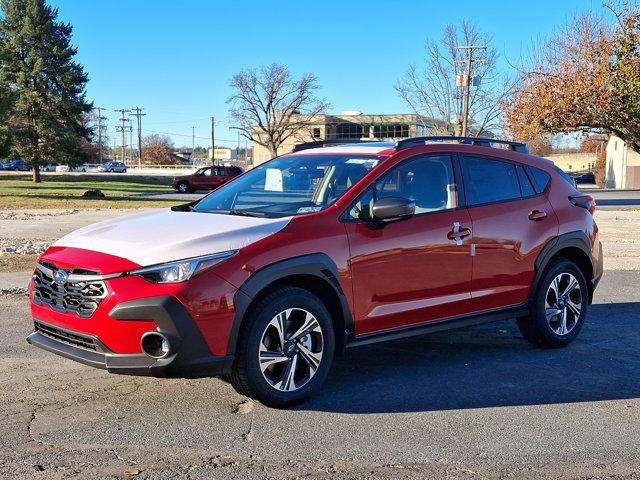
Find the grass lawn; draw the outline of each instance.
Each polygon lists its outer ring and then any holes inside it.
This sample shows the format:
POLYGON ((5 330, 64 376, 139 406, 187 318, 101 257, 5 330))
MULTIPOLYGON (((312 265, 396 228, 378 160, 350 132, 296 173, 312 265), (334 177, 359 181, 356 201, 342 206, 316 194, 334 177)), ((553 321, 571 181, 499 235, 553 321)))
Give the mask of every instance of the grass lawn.
POLYGON ((33 183, 30 175, 0 175, 0 209, 64 208, 133 208, 170 206, 185 203, 182 199, 151 199, 145 198, 144 194, 169 193, 174 191, 169 185, 170 177, 132 177, 77 175, 43 175, 43 182, 39 184, 33 183), (86 199, 82 197, 84 192, 92 189, 100 189, 107 197, 103 199, 86 199))

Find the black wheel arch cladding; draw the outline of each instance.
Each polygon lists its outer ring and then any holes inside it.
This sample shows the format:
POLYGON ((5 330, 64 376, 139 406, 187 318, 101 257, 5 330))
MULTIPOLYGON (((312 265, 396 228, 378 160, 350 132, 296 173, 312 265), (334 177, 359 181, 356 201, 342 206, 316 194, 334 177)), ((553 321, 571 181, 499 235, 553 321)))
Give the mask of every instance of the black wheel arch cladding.
MULTIPOLYGON (((337 308, 341 314, 345 332, 341 332, 336 328, 336 337, 337 347, 344 347, 347 337, 353 330, 353 320, 345 294, 338 280, 338 267, 329 256, 323 253, 314 253, 279 261, 261 268, 251 275, 240 287, 234 297, 235 314, 228 341, 227 354, 235 354, 239 335, 244 317, 256 298, 272 285, 282 284, 287 278, 303 277, 312 277, 330 291, 338 300, 337 308)), ((284 282, 293 286, 299 286, 294 283, 284 282)), ((327 309, 331 312, 331 306, 326 305, 327 309)))

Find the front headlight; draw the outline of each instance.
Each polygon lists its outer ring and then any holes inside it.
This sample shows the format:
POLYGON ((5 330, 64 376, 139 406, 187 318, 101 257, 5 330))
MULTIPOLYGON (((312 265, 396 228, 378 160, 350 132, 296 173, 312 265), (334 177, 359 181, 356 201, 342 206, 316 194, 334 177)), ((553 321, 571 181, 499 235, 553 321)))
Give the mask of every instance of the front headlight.
POLYGON ((130 275, 137 275, 157 283, 180 283, 188 280, 197 274, 209 269, 227 259, 232 257, 238 251, 229 251, 216 254, 167 263, 143 268, 129 272, 130 275))

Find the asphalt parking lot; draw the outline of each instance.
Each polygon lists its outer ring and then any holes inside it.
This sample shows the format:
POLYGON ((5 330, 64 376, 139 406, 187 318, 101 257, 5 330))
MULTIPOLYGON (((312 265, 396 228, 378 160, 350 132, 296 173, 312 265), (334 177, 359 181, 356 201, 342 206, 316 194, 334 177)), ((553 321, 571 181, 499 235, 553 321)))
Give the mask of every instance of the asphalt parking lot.
POLYGON ((637 478, 640 470, 640 320, 639 271, 606 271, 581 336, 569 348, 555 350, 536 349, 522 340, 513 322, 508 321, 350 350, 336 362, 322 395, 291 411, 278 411, 247 401, 221 379, 159 379, 111 375, 67 360, 28 346, 23 338, 31 331, 26 296, 0 295, 4 332, 0 346, 0 478, 127 478, 218 478, 637 478))

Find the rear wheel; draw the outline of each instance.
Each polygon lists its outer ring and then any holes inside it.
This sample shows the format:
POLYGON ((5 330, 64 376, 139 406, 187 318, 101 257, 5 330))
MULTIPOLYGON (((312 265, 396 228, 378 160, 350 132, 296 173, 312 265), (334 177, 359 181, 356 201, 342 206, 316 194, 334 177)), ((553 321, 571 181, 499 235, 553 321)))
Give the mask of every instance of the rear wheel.
POLYGON ((188 193, 190 190, 189 184, 186 182, 180 182, 179 184, 178 182, 177 188, 178 192, 183 193, 188 193))
POLYGON ((588 302, 588 292, 586 280, 582 272, 574 262, 560 258, 552 261, 544 273, 536 291, 533 302, 531 315, 517 319, 518 326, 524 337, 530 342, 543 347, 559 347, 566 346, 577 337, 586 317, 588 302))
POLYGON ((301 402, 317 391, 327 377, 333 358, 335 343, 333 327, 328 311, 318 298, 306 290, 295 287, 280 287, 269 294, 253 308, 246 319, 238 344, 236 361, 229 379, 238 392, 256 399, 268 406, 287 407, 301 402))

